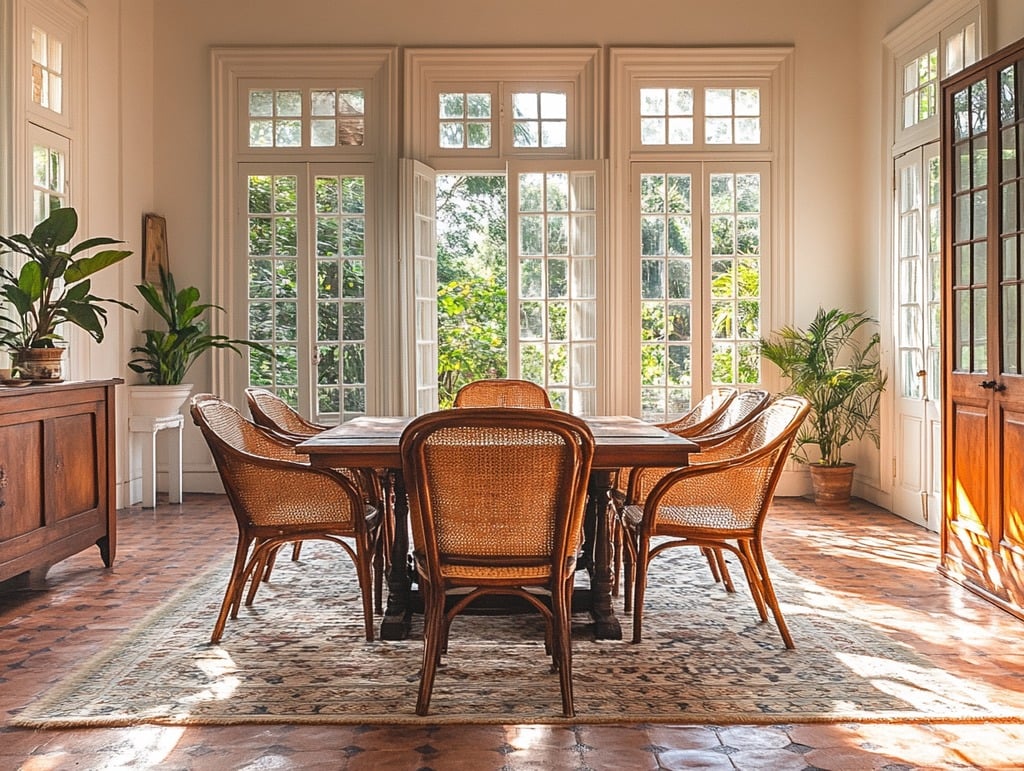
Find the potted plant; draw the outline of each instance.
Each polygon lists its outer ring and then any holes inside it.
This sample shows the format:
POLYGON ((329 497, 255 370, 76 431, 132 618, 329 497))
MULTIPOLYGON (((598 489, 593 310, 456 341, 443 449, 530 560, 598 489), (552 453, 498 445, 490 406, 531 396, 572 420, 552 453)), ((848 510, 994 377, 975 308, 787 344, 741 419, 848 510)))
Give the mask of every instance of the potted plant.
POLYGON ((231 339, 226 336, 210 334, 208 321, 203 316, 210 310, 224 310, 220 305, 200 303, 200 291, 192 285, 178 291, 172 274, 160 269, 160 283, 148 282, 135 286, 142 297, 164 322, 164 327, 144 329, 145 343, 130 349, 137 356, 128 362, 129 369, 146 377, 148 385, 132 387, 132 415, 165 416, 177 414, 192 389, 192 384, 183 383, 185 375, 202 354, 212 349, 230 349, 241 356, 241 346, 250 346, 271 355, 268 348, 246 340, 231 339))
POLYGON ((886 377, 881 370, 879 355, 880 339, 878 332, 869 333, 868 326, 875 322, 865 313, 819 308, 807 329, 785 327, 761 342, 761 355, 778 366, 790 383, 789 392, 808 398, 812 409, 795 442, 793 457, 809 466, 816 502, 826 505, 849 501, 854 465, 843 459, 843 450, 849 443, 866 437, 878 447, 879 439, 877 420, 881 396, 886 384, 886 377), (807 449, 817 448, 816 454, 808 455, 807 449))
POLYGON ((67 322, 83 329, 98 342, 102 342, 107 319, 107 302, 135 311, 134 307, 117 299, 96 297, 91 291, 91 276, 102 269, 120 262, 132 254, 129 250, 109 249, 85 257, 82 253, 95 247, 123 243, 115 239, 103 237, 87 239, 72 247, 67 246, 75 236, 79 222, 76 209, 67 207, 55 209, 28 234, 0 236, 0 254, 11 254, 25 259, 23 264, 13 269, 0 265, 0 294, 7 303, 6 315, 0 316, 0 345, 10 352, 13 368, 22 378, 38 382, 59 382, 64 378, 61 363, 63 339, 57 330, 60 323, 67 322))

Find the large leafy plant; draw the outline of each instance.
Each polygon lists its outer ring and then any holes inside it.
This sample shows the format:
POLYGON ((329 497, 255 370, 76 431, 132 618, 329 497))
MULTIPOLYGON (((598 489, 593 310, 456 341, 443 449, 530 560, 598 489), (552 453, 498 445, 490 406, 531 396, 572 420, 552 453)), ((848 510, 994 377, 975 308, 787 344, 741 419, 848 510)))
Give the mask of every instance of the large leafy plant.
POLYGON ((806 329, 785 327, 775 332, 769 339, 761 341, 761 355, 775 364, 790 381, 789 391, 809 399, 812 410, 795 442, 794 457, 803 462, 831 466, 843 465, 843 447, 866 436, 878 447, 879 439, 877 420, 881 396, 886 384, 886 377, 881 371, 879 355, 880 339, 878 332, 870 333, 868 327, 875 322, 866 313, 820 308, 806 329), (819 458, 814 461, 806 454, 807 447, 817 447, 819 458))
POLYGON ((161 281, 157 284, 149 282, 135 286, 146 302, 165 321, 166 329, 144 329, 145 344, 131 348, 131 353, 140 354, 127 364, 134 372, 145 375, 150 385, 179 385, 190 368, 203 353, 212 349, 230 349, 241 356, 243 350, 238 346, 250 346, 272 356, 272 352, 264 346, 245 340, 231 339, 226 336, 210 334, 208 321, 202 316, 211 310, 224 310, 220 305, 201 303, 199 290, 193 286, 177 290, 172 274, 161 270, 161 281))
POLYGON ((62 339, 56 328, 64 321, 85 329, 97 342, 102 342, 107 321, 107 302, 135 311, 131 305, 112 298, 101 298, 91 293, 91 275, 132 255, 129 250, 107 249, 86 257, 80 254, 95 247, 123 243, 112 238, 102 237, 87 239, 72 247, 67 246, 77 233, 79 221, 75 208, 57 208, 33 229, 32 233, 0 236, 0 254, 13 254, 27 259, 13 270, 0 265, 0 294, 7 303, 6 314, 0 317, 0 345, 13 351, 35 348, 51 348, 62 339))

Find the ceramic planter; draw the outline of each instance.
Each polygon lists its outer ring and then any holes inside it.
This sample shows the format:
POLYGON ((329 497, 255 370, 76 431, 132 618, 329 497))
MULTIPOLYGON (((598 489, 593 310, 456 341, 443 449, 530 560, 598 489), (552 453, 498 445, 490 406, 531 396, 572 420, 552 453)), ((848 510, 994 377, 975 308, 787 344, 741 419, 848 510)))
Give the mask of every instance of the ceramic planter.
POLYGON ((140 417, 152 417, 156 418, 173 416, 179 414, 182 406, 188 398, 193 388, 193 383, 173 385, 134 385, 129 387, 130 405, 130 415, 140 417))
POLYGON ((12 365, 19 373, 20 378, 37 383, 58 383, 64 380, 63 358, 64 350, 62 346, 52 348, 30 348, 17 350, 11 353, 12 365))

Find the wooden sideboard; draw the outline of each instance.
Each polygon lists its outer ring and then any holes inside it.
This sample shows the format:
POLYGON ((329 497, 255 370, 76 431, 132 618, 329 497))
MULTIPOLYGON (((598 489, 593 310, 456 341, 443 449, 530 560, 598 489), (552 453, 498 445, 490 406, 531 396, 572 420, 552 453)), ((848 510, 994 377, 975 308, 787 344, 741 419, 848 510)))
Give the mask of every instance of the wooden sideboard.
POLYGON ((92 545, 98 546, 103 564, 108 567, 114 562, 116 543, 115 480, 115 386, 124 381, 118 378, 13 388, 0 386, 0 582, 15 578, 31 587, 41 585, 50 566, 92 545))

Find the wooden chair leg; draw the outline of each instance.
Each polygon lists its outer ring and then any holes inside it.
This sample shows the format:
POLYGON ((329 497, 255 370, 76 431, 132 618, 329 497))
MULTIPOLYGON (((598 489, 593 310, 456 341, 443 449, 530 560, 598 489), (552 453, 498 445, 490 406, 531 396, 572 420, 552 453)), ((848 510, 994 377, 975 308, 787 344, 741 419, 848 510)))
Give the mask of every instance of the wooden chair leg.
POLYGON ((567 589, 563 587, 557 597, 553 597, 553 620, 555 644, 557 654, 563 713, 564 717, 575 717, 572 675, 571 619, 570 612, 572 598, 571 588, 567 589))
POLYGON ((424 647, 421 674, 421 678, 416 707, 416 715, 423 716, 428 714, 433 684, 440 655, 440 648, 445 625, 444 594, 424 585, 424 647))
POLYGON ((725 555, 722 549, 713 549, 714 559, 723 583, 728 593, 735 593, 735 588, 725 559, 725 555))
POLYGON ((637 558, 636 535, 632 529, 623 524, 623 537, 622 542, 624 547, 623 556, 624 560, 622 572, 623 588, 623 603, 624 613, 631 613, 633 608, 633 589, 636 579, 636 566, 637 558))
POLYGON ((251 540, 240 536, 237 546, 231 572, 226 590, 210 640, 211 644, 215 644, 219 642, 222 636, 228 615, 235 607, 237 597, 240 593, 239 583, 243 574, 251 540))
POLYGON ((767 621, 767 611, 766 598, 764 594, 764 581, 759 569, 756 557, 751 550, 749 542, 741 540, 738 545, 742 556, 741 560, 751 593, 762 621, 767 621))
POLYGON ((772 611, 778 629, 787 649, 793 649, 795 644, 782 613, 768 570, 767 564, 762 545, 756 541, 748 546, 753 553, 757 568, 763 580, 761 585, 764 597, 772 611))
POLYGON ((364 622, 365 639, 369 642, 374 641, 374 581, 373 556, 369 542, 356 543, 356 567, 361 596, 364 622))
POLYGON ((710 547, 699 547, 707 562, 714 581, 718 584, 722 580, 717 561, 714 555, 714 550, 710 547))
POLYGON ((642 623, 643 609, 650 557, 650 538, 641 535, 635 541, 636 547, 634 565, 634 592, 633 615, 633 629, 632 642, 635 644, 640 642, 642 638, 642 623))
POLYGON ((620 592, 620 576, 622 571, 623 561, 622 551, 623 547, 623 527, 615 510, 613 508, 611 540, 611 544, 613 552, 612 577, 612 589, 611 593, 613 597, 618 597, 620 592))

